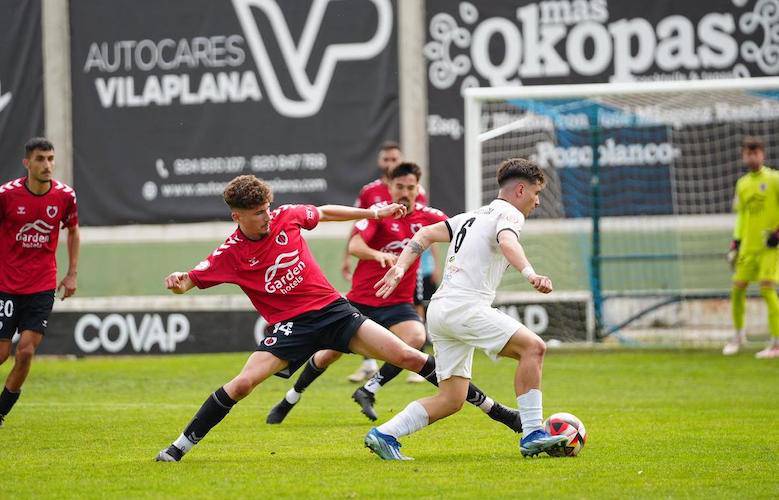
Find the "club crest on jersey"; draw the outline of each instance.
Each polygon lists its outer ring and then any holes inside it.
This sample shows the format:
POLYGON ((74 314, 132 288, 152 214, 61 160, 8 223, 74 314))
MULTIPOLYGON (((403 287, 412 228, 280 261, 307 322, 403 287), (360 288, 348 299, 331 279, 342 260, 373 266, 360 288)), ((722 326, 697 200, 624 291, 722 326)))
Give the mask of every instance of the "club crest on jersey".
POLYGON ((287 234, 283 230, 276 236, 275 241, 276 243, 281 246, 287 245, 289 240, 287 234))
POLYGON ((49 205, 46 209, 46 213, 48 217, 53 218, 57 215, 58 211, 58 207, 53 205, 49 205))
POLYGON ((761 183, 759 187, 759 188, 761 192, 765 192, 767 188, 767 185, 765 183, 761 183))
POLYGON ((422 224, 416 223, 412 223, 410 226, 410 228, 413 234, 415 234, 423 227, 422 224))
POLYGON ((266 337, 263 341, 263 343, 264 345, 269 347, 275 345, 277 341, 277 338, 275 337, 266 337))
POLYGON ((26 207, 24 206, 18 206, 17 209, 17 215, 25 215, 26 213, 26 207))

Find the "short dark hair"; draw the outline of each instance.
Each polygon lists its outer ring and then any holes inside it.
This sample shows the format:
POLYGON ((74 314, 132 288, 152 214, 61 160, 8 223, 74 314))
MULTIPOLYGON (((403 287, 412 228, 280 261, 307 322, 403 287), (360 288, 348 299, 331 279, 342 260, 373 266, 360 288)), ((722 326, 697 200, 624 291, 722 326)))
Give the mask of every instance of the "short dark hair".
POLYGON ((270 203, 273 201, 273 196, 270 186, 260 179, 252 175, 242 175, 235 178, 225 187, 223 195, 225 202, 230 208, 247 209, 257 207, 267 202, 270 203))
POLYGON ((519 179, 528 181, 534 183, 544 184, 545 180, 543 172, 536 163, 530 160, 522 158, 511 158, 502 162, 499 167, 497 173, 497 181, 499 186, 502 187, 509 181, 513 179, 519 179))
POLYGON ((380 147, 380 151, 386 151, 394 149, 396 149, 400 150, 400 146, 398 142, 394 141, 384 141, 381 145, 380 147))
POLYGON ((390 171, 388 176, 390 180, 400 177, 408 175, 414 175, 418 182, 422 175, 421 168, 416 164, 412 162, 402 162, 395 167, 390 171))
POLYGON ((53 151, 54 147, 52 143, 47 139, 43 137, 35 137, 28 140, 25 145, 25 157, 29 158, 35 150, 48 151, 53 151))
POLYGON ((754 136, 746 136, 742 139, 742 143, 741 145, 742 149, 756 150, 760 150, 765 151, 765 146, 764 141, 760 137, 754 136))

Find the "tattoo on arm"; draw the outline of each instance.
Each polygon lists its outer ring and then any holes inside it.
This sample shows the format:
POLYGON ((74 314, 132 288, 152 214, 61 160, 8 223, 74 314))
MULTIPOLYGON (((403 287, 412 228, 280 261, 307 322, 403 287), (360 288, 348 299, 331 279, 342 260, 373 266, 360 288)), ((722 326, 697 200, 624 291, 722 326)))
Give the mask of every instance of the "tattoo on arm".
POLYGON ((420 244, 415 241, 411 240, 408 244, 412 253, 420 254, 420 255, 424 252, 425 248, 420 244))

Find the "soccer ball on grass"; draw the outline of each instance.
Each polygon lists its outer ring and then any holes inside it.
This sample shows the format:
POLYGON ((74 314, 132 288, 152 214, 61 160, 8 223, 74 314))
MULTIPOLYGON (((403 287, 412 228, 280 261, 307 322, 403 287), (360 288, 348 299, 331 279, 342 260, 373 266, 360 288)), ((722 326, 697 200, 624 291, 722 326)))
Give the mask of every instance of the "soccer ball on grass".
POLYGON ((562 412, 551 415, 544 423, 544 427, 547 433, 551 435, 563 435, 569 438, 568 444, 563 448, 550 451, 549 454, 553 456, 575 456, 579 454, 584 446, 587 438, 587 434, 584 424, 575 416, 569 413, 562 412))

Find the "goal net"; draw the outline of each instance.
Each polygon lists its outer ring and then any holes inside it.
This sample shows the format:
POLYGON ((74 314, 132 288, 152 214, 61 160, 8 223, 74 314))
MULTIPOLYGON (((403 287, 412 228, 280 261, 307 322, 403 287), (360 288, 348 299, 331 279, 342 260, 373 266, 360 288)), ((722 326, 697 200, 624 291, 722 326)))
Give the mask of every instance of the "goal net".
MULTIPOLYGON (((543 168, 547 180, 540 206, 527 222, 521 240, 537 271, 552 277, 556 292, 544 297, 534 293, 517 272, 507 273, 496 301, 549 339, 615 341, 644 344, 710 344, 727 338, 732 332, 729 308, 730 270, 725 259, 734 221, 731 211, 735 182, 745 171, 741 161, 740 142, 745 135, 759 135, 766 143, 766 165, 777 165, 779 130, 779 77, 735 80, 485 88, 465 90, 466 209, 471 210, 489 202, 497 195, 496 170, 502 161, 513 156, 533 159, 543 168)), ((759 300, 750 299, 746 324, 750 335, 767 335, 765 313, 759 300)))

